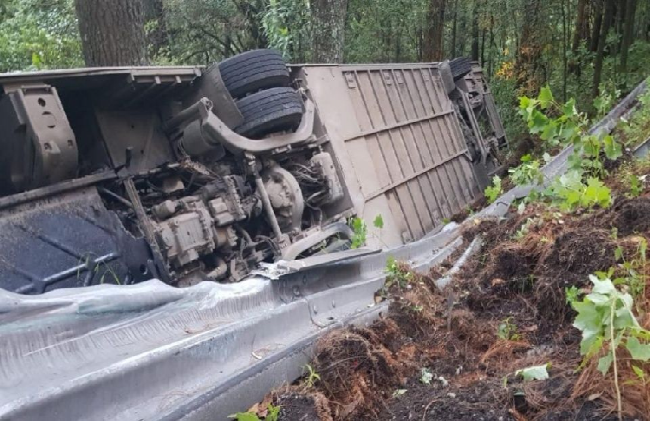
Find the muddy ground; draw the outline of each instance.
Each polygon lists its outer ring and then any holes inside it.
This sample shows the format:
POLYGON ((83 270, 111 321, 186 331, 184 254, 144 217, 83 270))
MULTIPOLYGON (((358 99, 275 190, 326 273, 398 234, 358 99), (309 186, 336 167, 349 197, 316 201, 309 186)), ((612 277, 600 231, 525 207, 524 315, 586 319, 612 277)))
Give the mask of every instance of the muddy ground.
MULTIPOLYGON (((379 299, 390 297, 389 313, 368 328, 351 327, 331 333, 319 340, 311 366, 320 379, 303 380, 269 394, 266 401, 281 405, 280 420, 570 420, 617 419, 611 376, 603 377, 591 362, 578 371, 582 359, 579 353, 580 332, 571 326, 575 315, 566 301, 565 288, 575 286, 586 290, 589 286, 588 275, 597 271, 605 271, 622 262, 615 258, 615 249, 620 246, 627 261, 634 259, 641 237, 650 238, 650 194, 631 199, 625 197, 624 183, 617 187, 614 179, 608 183, 618 189, 616 202, 608 209, 583 214, 563 215, 543 205, 529 206, 524 215, 513 214, 503 221, 467 220, 464 233, 466 243, 481 234, 485 245, 457 276, 450 288, 440 291, 434 283, 450 265, 442 265, 425 274, 412 273, 404 263, 393 274, 389 288, 378 293, 379 299), (514 374, 516 370, 539 364, 549 364, 549 380, 524 382, 514 374)), ((624 360, 620 371, 625 419, 650 419, 649 387, 638 382, 624 384, 633 376, 629 363, 624 360)), ((646 328, 650 324, 647 319, 642 321, 646 328)))

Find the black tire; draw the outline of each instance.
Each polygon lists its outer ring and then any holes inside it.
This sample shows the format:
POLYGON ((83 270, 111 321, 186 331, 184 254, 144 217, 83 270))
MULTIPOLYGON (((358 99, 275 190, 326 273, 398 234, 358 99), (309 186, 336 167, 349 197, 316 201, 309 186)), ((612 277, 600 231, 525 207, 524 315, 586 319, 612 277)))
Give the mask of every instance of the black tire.
POLYGON ((235 102, 244 118, 244 122, 234 130, 240 134, 256 140, 268 134, 288 130, 295 130, 300 124, 304 111, 303 101, 299 93, 292 88, 280 87, 265 90, 252 94, 235 102))
POLYGON ((278 51, 270 49, 259 49, 246 52, 227 59, 218 64, 223 82, 233 98, 240 98, 248 94, 261 90, 276 87, 285 87, 290 85, 290 77, 288 69, 282 56, 278 51))
POLYGON ((454 80, 459 79, 464 76, 472 70, 472 64, 471 59, 465 57, 462 57, 451 60, 449 63, 450 67, 454 80))

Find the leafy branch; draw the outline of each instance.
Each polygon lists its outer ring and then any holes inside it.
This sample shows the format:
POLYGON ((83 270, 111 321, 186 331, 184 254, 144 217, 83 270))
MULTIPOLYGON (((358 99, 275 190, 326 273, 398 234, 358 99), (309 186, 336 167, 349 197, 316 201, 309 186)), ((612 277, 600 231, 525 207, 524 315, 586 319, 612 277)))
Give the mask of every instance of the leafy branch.
MULTIPOLYGON (((578 112, 573 98, 562 105, 556 102, 549 87, 544 87, 537 98, 520 97, 520 114, 526 122, 530 133, 539 136, 548 151, 573 146, 573 153, 568 157, 569 169, 564 175, 548 181, 541 169, 542 163, 539 159, 535 159, 530 155, 524 155, 519 166, 509 170, 510 178, 515 185, 531 185, 540 187, 546 184, 546 188, 540 191, 534 190, 526 201, 532 201, 543 199, 549 201, 564 211, 571 211, 580 208, 590 208, 594 206, 609 207, 612 201, 610 189, 603 184, 601 180, 606 174, 604 159, 615 160, 622 156, 622 145, 610 135, 591 134, 588 127, 590 123, 585 113, 578 112)), ((493 186, 486 188, 485 194, 492 203, 501 192, 501 179, 494 178, 493 186)), ((547 164, 551 159, 549 153, 544 153, 542 158, 547 164)))
MULTIPOLYGON (((633 312, 634 304, 634 299, 629 293, 619 291, 609 277, 590 275, 589 278, 593 285, 592 292, 579 301, 575 297, 571 303, 572 308, 578 313, 573 325, 582 332, 582 339, 580 345, 580 352, 584 357, 582 367, 589 361, 605 352, 598 360, 597 368, 605 376, 613 366, 614 383, 619 419, 622 412, 621 393, 618 378, 619 362, 617 350, 622 347, 628 351, 632 360, 644 363, 650 361, 650 332, 641 327, 633 312)), ((639 367, 634 366, 638 376, 639 367)))

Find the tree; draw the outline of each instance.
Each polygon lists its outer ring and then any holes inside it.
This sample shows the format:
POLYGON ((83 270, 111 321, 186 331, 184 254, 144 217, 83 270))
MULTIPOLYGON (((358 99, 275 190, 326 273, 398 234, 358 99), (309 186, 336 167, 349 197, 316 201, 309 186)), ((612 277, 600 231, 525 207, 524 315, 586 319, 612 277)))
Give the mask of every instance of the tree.
POLYGON ((72 2, 67 0, 48 0, 47 2, 38 0, 1 0, 0 5, 0 72, 54 68, 81 67, 83 62, 77 24, 72 2))
POLYGON ((587 41, 589 36, 589 27, 588 10, 589 0, 578 0, 577 9, 576 13, 577 13, 572 47, 572 51, 575 53, 578 49, 581 42, 587 41))
POLYGON ((433 62, 438 61, 442 61, 444 57, 444 41, 443 43, 445 10, 446 2, 445 0, 429 0, 429 4, 427 18, 428 24, 426 29, 423 50, 423 60, 433 62))
POLYGON ((627 70, 627 63, 630 47, 633 41, 635 22, 635 16, 637 4, 637 0, 627 0, 626 12, 623 37, 622 39, 621 58, 621 73, 626 74, 627 70))
POLYGON ((605 50, 605 46, 607 42, 607 37, 612 26, 615 7, 615 0, 606 0, 606 6, 604 12, 602 27, 602 30, 598 38, 598 47, 594 64, 594 72, 592 89, 594 98, 598 95, 600 86, 605 50))
POLYGON ((593 5, 594 22, 592 30, 591 40, 590 47, 590 51, 596 52, 598 48, 598 44, 600 39, 600 34, 602 26, 603 16, 603 4, 604 0, 594 0, 593 5))
POLYGON ((153 58, 162 54, 163 54, 168 46, 168 34, 164 10, 163 0, 144 0, 144 16, 148 49, 153 58))
POLYGON ((179 64, 212 63, 248 50, 269 47, 266 31, 263 21, 268 0, 164 0, 164 9, 168 35, 170 42, 169 48, 172 61, 179 64))
POLYGON ((529 96, 536 95, 539 90, 545 81, 543 70, 543 59, 542 55, 543 51, 544 27, 542 24, 543 19, 542 8, 542 4, 545 0, 525 0, 525 11, 527 15, 522 28, 520 45, 515 66, 515 72, 517 80, 517 85, 520 94, 524 94, 529 96))
POLYGON ((348 0, 310 0, 312 15, 313 34, 312 35, 312 59, 318 63, 338 63, 343 61, 343 51, 345 39, 345 23, 348 0))
POLYGON ((75 8, 77 13, 84 57, 86 66, 117 66, 144 65, 148 64, 146 40, 144 26, 144 10, 142 0, 75 0, 75 8))
POLYGON ((472 18, 472 33, 471 56, 473 61, 479 61, 479 53, 480 55, 479 46, 479 9, 478 0, 474 0, 472 18))

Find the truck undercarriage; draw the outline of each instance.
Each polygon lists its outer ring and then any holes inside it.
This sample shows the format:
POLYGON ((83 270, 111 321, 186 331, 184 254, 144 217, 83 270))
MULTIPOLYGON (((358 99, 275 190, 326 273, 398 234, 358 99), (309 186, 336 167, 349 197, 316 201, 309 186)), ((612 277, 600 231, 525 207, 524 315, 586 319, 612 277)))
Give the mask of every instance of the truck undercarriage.
POLYGON ((37 294, 59 288, 111 283, 123 285, 156 278, 173 285, 188 286, 205 280, 239 282, 262 263, 296 259, 350 249, 353 233, 345 222, 354 215, 368 220, 381 213, 389 228, 368 237, 369 246, 399 245, 422 237, 442 226, 443 221, 473 201, 499 166, 500 154, 508 145, 491 96, 479 67, 463 59, 444 64, 343 66, 286 65, 274 50, 255 50, 208 67, 188 67, 89 69, 0 76, 0 142, 4 151, 0 163, 0 229, 5 240, 0 244, 0 288, 25 294, 37 294))

